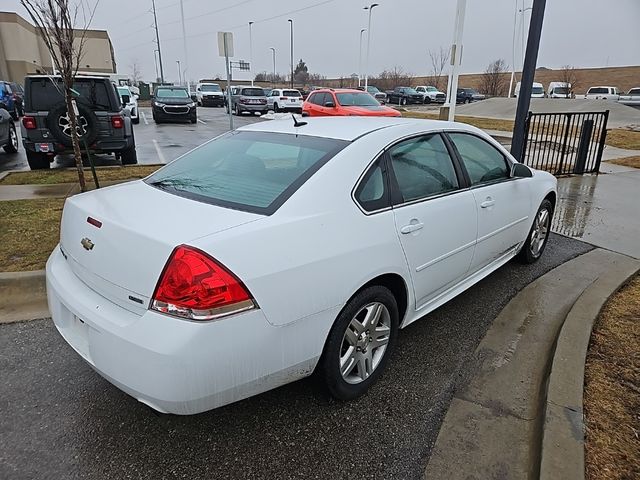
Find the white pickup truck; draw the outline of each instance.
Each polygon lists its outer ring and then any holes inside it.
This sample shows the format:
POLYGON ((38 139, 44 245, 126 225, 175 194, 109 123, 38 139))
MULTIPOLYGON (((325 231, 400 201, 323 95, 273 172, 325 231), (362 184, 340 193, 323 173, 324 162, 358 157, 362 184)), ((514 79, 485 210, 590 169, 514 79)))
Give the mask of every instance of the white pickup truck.
POLYGON ((630 89, 626 95, 620 95, 618 102, 625 105, 632 106, 640 106, 640 87, 635 87, 630 89))

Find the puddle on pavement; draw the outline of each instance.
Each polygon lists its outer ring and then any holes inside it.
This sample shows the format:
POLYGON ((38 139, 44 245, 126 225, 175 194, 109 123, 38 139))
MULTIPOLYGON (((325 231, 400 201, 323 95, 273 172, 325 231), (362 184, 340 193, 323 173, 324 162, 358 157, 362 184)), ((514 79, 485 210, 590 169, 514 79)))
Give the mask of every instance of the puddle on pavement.
POLYGON ((593 208, 593 198, 598 178, 595 174, 591 176, 573 177, 565 179, 560 179, 558 183, 558 200, 555 214, 553 219, 552 230, 557 233, 575 238, 583 238, 590 214, 593 208))

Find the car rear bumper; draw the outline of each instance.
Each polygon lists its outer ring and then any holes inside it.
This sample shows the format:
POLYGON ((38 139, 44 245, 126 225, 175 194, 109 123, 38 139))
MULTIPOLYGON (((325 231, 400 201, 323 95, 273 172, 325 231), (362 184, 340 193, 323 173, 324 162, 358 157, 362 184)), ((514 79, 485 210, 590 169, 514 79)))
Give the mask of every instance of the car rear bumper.
POLYGON ((97 372, 117 387, 157 411, 178 414, 194 414, 224 405, 296 380, 311 373, 321 353, 323 341, 307 352, 300 352, 300 343, 293 340, 302 336, 301 328, 319 324, 318 318, 312 318, 313 323, 299 321, 288 327, 275 328, 269 324, 260 308, 213 322, 190 322, 147 310, 141 316, 119 306, 93 291, 74 274, 57 246, 46 264, 46 278, 49 309, 56 328, 68 344, 97 372))
MULTIPOLYGON (((134 142, 132 137, 125 137, 127 138, 116 139, 112 138, 103 140, 98 140, 89 146, 89 151, 93 153, 117 152, 134 146, 134 142)), ((73 148, 64 146, 55 140, 50 139, 43 139, 42 142, 32 141, 23 141, 23 146, 26 151, 35 152, 42 151, 35 147, 38 144, 48 144, 52 146, 52 150, 46 153, 53 156, 63 154, 73 154, 73 148)), ((81 152, 85 153, 84 145, 81 144, 81 152)))
POLYGON ((237 107, 239 111, 262 112, 267 112, 269 108, 267 104, 242 104, 238 102, 238 103, 235 104, 237 107))

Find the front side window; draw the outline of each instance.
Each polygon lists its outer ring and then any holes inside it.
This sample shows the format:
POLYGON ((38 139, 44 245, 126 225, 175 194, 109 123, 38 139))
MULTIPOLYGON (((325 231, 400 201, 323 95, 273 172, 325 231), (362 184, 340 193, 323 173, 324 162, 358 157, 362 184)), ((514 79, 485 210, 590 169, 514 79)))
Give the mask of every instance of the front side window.
POLYGON ((271 214, 281 205, 319 168, 349 143, 342 140, 298 135, 235 131, 218 138, 186 154, 157 172, 145 180, 148 184, 177 195, 212 204, 256 213, 271 214))
POLYGON ((449 135, 468 173, 472 185, 476 185, 484 183, 496 181, 509 178, 509 173, 508 164, 503 154, 495 147, 479 137, 470 134, 460 133, 450 133, 449 135))
POLYGON ((403 201, 407 202, 448 192, 458 188, 458 182, 453 163, 444 142, 439 134, 435 134, 407 140, 396 145, 389 150, 389 156, 399 191, 402 195, 403 201))

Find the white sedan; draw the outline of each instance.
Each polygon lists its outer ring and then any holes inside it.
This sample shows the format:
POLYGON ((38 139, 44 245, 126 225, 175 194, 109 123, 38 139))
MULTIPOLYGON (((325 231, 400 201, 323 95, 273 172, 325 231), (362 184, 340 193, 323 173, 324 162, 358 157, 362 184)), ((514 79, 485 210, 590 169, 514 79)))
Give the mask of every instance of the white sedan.
POLYGON ((111 383, 157 411, 191 415, 260 393, 317 372, 335 398, 352 399, 364 393, 383 372, 399 330, 451 299, 516 256, 528 264, 537 260, 545 248, 556 198, 556 179, 517 162, 496 142, 477 128, 462 124, 411 119, 343 117, 307 119, 308 123, 285 120, 257 123, 223 135, 190 152, 144 179, 67 198, 63 213, 60 243, 46 264, 49 308, 58 331, 80 356, 111 383))

